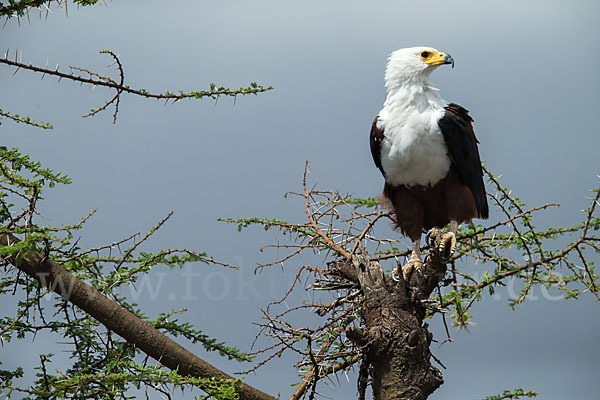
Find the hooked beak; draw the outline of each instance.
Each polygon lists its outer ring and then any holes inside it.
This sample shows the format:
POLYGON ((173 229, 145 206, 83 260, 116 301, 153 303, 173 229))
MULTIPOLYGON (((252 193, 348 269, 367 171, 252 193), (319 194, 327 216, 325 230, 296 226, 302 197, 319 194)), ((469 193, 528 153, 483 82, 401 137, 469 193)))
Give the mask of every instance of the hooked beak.
POLYGON ((443 64, 451 64, 452 68, 454 68, 454 61, 453 57, 448 54, 445 54, 443 57, 443 64))
POLYGON ((451 64, 453 69, 454 67, 454 61, 452 57, 448 54, 443 53, 441 52, 437 52, 439 53, 434 53, 426 62, 427 64, 435 66, 447 64, 451 64))

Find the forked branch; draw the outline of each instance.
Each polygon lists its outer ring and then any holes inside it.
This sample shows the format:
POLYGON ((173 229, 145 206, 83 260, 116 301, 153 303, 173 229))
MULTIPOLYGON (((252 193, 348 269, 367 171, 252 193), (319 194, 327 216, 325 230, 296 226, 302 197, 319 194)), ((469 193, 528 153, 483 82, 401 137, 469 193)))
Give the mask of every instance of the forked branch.
POLYGON ((16 67, 15 73, 22 69, 42 73, 42 80, 46 75, 58 77, 59 81, 65 79, 84 84, 109 88, 115 90, 115 95, 101 106, 90 111, 84 117, 92 116, 106 109, 109 105, 114 104, 115 108, 112 121, 115 122, 119 110, 120 94, 126 93, 157 100, 161 100, 175 102, 186 99, 200 99, 208 97, 217 100, 220 96, 236 97, 240 95, 258 94, 272 89, 271 85, 266 87, 251 82, 249 86, 238 89, 231 89, 211 84, 209 90, 192 91, 188 92, 180 91, 176 93, 168 91, 161 93, 152 93, 144 89, 134 89, 124 83, 124 73, 122 65, 117 55, 109 50, 103 50, 99 53, 110 55, 114 61, 111 65, 116 65, 119 73, 118 81, 85 68, 70 66, 70 72, 60 71, 58 65, 54 68, 42 67, 22 62, 22 56, 19 52, 15 52, 14 60, 9 58, 8 49, 0 60, 0 64, 16 67))

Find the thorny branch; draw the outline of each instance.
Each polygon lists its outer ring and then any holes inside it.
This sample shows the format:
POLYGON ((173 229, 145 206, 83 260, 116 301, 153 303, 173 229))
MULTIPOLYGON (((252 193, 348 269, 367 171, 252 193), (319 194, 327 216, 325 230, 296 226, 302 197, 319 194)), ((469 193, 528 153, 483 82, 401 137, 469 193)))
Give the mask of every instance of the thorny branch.
POLYGON ((265 87, 252 82, 249 86, 234 90, 223 87, 218 87, 211 83, 209 90, 173 93, 169 91, 162 93, 151 93, 144 89, 134 89, 124 83, 124 71, 118 55, 109 50, 103 50, 99 53, 111 55, 113 61, 109 66, 116 65, 119 75, 118 82, 111 78, 82 67, 70 66, 70 73, 59 71, 59 64, 53 69, 46 67, 41 67, 22 62, 22 54, 17 51, 13 59, 9 59, 9 49, 0 60, 0 64, 16 67, 15 74, 21 69, 42 73, 42 79, 47 75, 58 77, 59 82, 64 78, 78 83, 110 88, 115 90, 115 95, 101 106, 92 110, 82 117, 93 116, 102 111, 106 110, 109 105, 114 104, 113 123, 115 123, 119 107, 121 93, 128 93, 156 100, 164 100, 166 104, 170 101, 174 103, 184 99, 200 99, 208 97, 216 100, 222 96, 236 97, 240 95, 258 94, 272 89, 272 87, 265 87), (74 72, 84 73, 79 74, 74 72))
POLYGON ((31 119, 27 116, 20 116, 19 114, 15 114, 8 112, 4 111, 0 108, 0 117, 8 118, 18 123, 22 123, 40 128, 45 129, 53 129, 53 126, 51 124, 42 121, 38 122, 31 119))
MULTIPOLYGON (((28 21, 30 17, 30 13, 33 9, 37 9, 41 18, 43 11, 45 11, 46 17, 52 12, 49 6, 54 2, 62 8, 64 4, 64 11, 68 16, 68 0, 12 0, 7 4, 0 4, 0 17, 6 17, 5 23, 12 17, 16 15, 20 24, 20 17, 26 14, 28 21)), ((89 5, 97 3, 98 0, 73 0, 78 5, 89 5)))
MULTIPOLYGON (((353 275, 344 267, 355 253, 373 254, 371 261, 384 262, 389 259, 401 259, 410 253, 410 245, 403 243, 399 234, 390 229, 390 216, 388 212, 371 206, 365 212, 361 208, 370 203, 335 192, 308 188, 308 162, 304 172, 301 192, 290 194, 301 198, 308 219, 297 224, 275 219, 255 218, 225 221, 237 224, 240 230, 251 225, 262 225, 265 229, 274 228, 288 236, 288 241, 267 246, 277 251, 277 259, 258 268, 276 265, 286 267, 301 259, 303 263, 282 299, 272 303, 264 310, 264 322, 258 323, 259 330, 255 343, 261 338, 275 340, 251 354, 265 357, 251 371, 290 350, 299 355, 298 367, 303 377, 290 400, 314 395, 317 383, 340 371, 347 371, 363 359, 363 350, 356 339, 350 340, 348 335, 361 329, 360 309, 363 305, 363 295, 353 275), (289 306, 290 297, 296 290, 308 290, 311 295, 320 294, 320 301, 308 301, 296 306, 289 306), (315 318, 313 326, 307 327, 304 318, 302 327, 294 328, 292 315, 311 309, 315 318), (317 255, 325 252, 328 268, 306 265, 306 251, 317 255), (282 312, 274 311, 277 306, 285 306, 282 312), (299 282, 304 282, 304 288, 299 288, 299 282)), ((492 186, 489 195, 504 218, 492 218, 486 226, 471 224, 461 227, 457 237, 460 244, 451 261, 450 277, 443 279, 437 291, 422 302, 429 317, 442 312, 449 342, 451 340, 445 319, 452 309, 456 327, 465 327, 470 323, 466 312, 473 303, 482 298, 484 289, 493 290, 511 278, 523 281, 521 297, 512 301, 523 301, 533 284, 551 286, 572 296, 578 296, 577 283, 598 298, 598 276, 590 259, 593 253, 600 253, 599 239, 600 220, 597 216, 600 194, 597 188, 583 222, 572 227, 559 227, 542 230, 535 227, 535 218, 545 218, 540 214, 557 205, 553 203, 528 208, 501 185, 499 179, 486 171, 492 186), (577 235, 573 242, 553 251, 554 239, 568 240, 577 235), (555 273, 564 266, 573 274, 568 276, 555 273), (482 266, 492 264, 494 271, 481 271, 482 266), (526 263, 517 262, 519 251, 525 257, 526 263), (479 271, 475 275, 469 271, 474 263, 479 271)))

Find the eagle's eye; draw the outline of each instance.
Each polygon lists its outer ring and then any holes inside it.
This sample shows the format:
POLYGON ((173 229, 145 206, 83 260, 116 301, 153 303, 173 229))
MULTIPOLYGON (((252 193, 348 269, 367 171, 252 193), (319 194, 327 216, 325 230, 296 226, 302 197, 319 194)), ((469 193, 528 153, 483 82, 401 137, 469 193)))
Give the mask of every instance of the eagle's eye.
POLYGON ((430 52, 426 51, 424 51, 420 53, 420 56, 425 59, 429 57, 430 56, 430 52))

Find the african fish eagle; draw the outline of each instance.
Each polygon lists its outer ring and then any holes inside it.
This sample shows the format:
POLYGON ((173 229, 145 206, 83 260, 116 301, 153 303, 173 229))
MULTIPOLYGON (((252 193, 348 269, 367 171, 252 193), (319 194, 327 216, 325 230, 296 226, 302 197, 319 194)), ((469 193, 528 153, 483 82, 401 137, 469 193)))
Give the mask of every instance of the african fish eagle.
POLYGON ((385 85, 388 93, 383 107, 373 122, 370 134, 370 145, 374 162, 385 178, 383 196, 390 203, 397 227, 413 241, 413 248, 410 262, 422 264, 420 253, 420 239, 423 231, 430 231, 434 235, 443 235, 437 251, 446 263, 454 250, 456 241, 455 236, 458 225, 474 218, 487 218, 489 213, 477 141, 468 111, 457 104, 447 103, 440 97, 439 90, 432 86, 429 75, 440 65, 451 64, 454 68, 454 59, 449 55, 429 47, 414 47, 394 51, 389 57, 385 73, 385 85), (443 234, 435 228, 442 228, 450 223, 449 232, 443 234))

